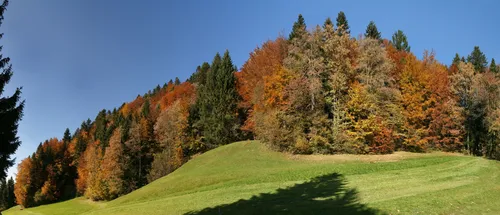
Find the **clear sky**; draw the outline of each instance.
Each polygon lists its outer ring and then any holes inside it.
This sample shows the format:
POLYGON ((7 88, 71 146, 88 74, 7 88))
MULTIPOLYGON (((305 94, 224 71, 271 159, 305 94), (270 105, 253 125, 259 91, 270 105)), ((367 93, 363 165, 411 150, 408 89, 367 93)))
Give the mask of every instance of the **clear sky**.
MULTIPOLYGON (((22 96, 26 101, 24 117, 19 126, 19 135, 22 143, 15 156, 18 162, 33 153, 39 143, 51 137, 61 138, 65 129, 69 127, 72 133, 87 118, 94 119, 99 110, 117 107, 154 87, 178 76, 182 80, 188 78, 198 65, 205 61, 211 61, 215 53, 229 49, 234 62, 240 68, 252 50, 266 40, 275 38, 280 34, 288 35, 292 25, 299 13, 303 14, 309 28, 322 23, 328 17, 335 19, 339 10, 346 13, 353 37, 362 34, 370 20, 375 21, 384 38, 388 38, 398 29, 403 30, 407 36, 413 52, 420 57, 425 49, 437 52, 437 59, 446 64, 450 63, 455 53, 466 55, 470 53, 475 45, 479 46, 489 60, 494 57, 500 63, 500 47, 498 40, 500 33, 499 17, 500 1, 425 1, 361 1, 272 1, 268 0, 238 1, 192 0, 174 1, 146 0, 142 1, 54 0, 41 1, 29 0, 13 0, 10 4, 0 31, 6 34, 0 42, 4 47, 2 54, 12 59, 14 75, 4 94, 9 96, 17 86, 23 86, 22 96)), ((8 172, 13 177, 17 165, 8 172)))

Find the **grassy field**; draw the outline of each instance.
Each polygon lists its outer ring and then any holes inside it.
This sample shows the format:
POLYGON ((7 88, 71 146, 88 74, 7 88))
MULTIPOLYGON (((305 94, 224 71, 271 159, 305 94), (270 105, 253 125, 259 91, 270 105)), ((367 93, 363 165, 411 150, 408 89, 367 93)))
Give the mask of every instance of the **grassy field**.
POLYGON ((488 160, 482 158, 442 153, 416 154, 400 152, 390 155, 376 156, 342 155, 324 156, 320 155, 304 156, 294 156, 271 151, 257 141, 250 141, 231 144, 208 152, 193 159, 173 173, 129 194, 112 201, 96 203, 80 198, 59 203, 21 210, 17 206, 2 213, 6 215, 21 214, 69 215, 74 214, 128 214, 132 215, 153 214, 342 214, 500 214, 500 162, 488 160))

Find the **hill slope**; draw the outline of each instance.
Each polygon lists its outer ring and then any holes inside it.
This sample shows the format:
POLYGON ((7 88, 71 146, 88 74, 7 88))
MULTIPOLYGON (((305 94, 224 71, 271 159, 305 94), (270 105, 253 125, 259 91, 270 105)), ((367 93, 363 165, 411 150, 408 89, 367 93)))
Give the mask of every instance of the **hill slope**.
POLYGON ((500 163, 481 158, 441 153, 420 154, 398 153, 391 155, 361 156, 357 155, 293 156, 271 151, 257 141, 235 143, 212 150, 190 161, 173 173, 129 194, 110 202, 96 203, 81 198, 59 203, 21 210, 16 206, 3 214, 87 214, 219 214, 271 214, 317 214, 337 212, 367 214, 401 213, 406 214, 500 214, 500 202, 494 200, 500 198, 500 163))

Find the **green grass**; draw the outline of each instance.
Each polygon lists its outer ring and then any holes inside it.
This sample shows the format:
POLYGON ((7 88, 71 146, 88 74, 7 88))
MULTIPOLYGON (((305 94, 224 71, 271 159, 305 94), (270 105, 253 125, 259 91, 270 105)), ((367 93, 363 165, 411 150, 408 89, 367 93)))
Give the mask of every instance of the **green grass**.
POLYGON ((173 173, 129 194, 112 201, 96 203, 80 198, 64 202, 20 210, 17 206, 8 210, 2 214, 42 214, 51 215, 66 214, 128 214, 132 215, 153 214, 222 214, 329 214, 335 213, 362 214, 500 214, 500 162, 488 160, 482 158, 441 153, 420 154, 402 153, 384 156, 357 156, 342 155, 328 156, 291 156, 269 150, 257 141, 235 143, 210 151, 191 160, 173 173))

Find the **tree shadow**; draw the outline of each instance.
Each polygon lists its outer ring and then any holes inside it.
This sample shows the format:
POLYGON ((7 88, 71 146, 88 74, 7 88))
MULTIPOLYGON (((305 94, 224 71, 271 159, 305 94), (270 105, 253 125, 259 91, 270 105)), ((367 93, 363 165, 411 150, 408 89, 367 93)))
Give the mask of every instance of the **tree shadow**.
POLYGON ((221 205, 212 208, 208 208, 198 211, 192 211, 185 214, 192 215, 217 214, 257 214, 261 215, 268 214, 368 214, 385 214, 381 211, 369 208, 365 205, 359 202, 357 189, 347 188, 345 180, 341 174, 334 173, 313 178, 310 181, 283 189, 279 189, 274 193, 264 193, 254 196, 247 200, 239 200, 233 203, 221 205))

